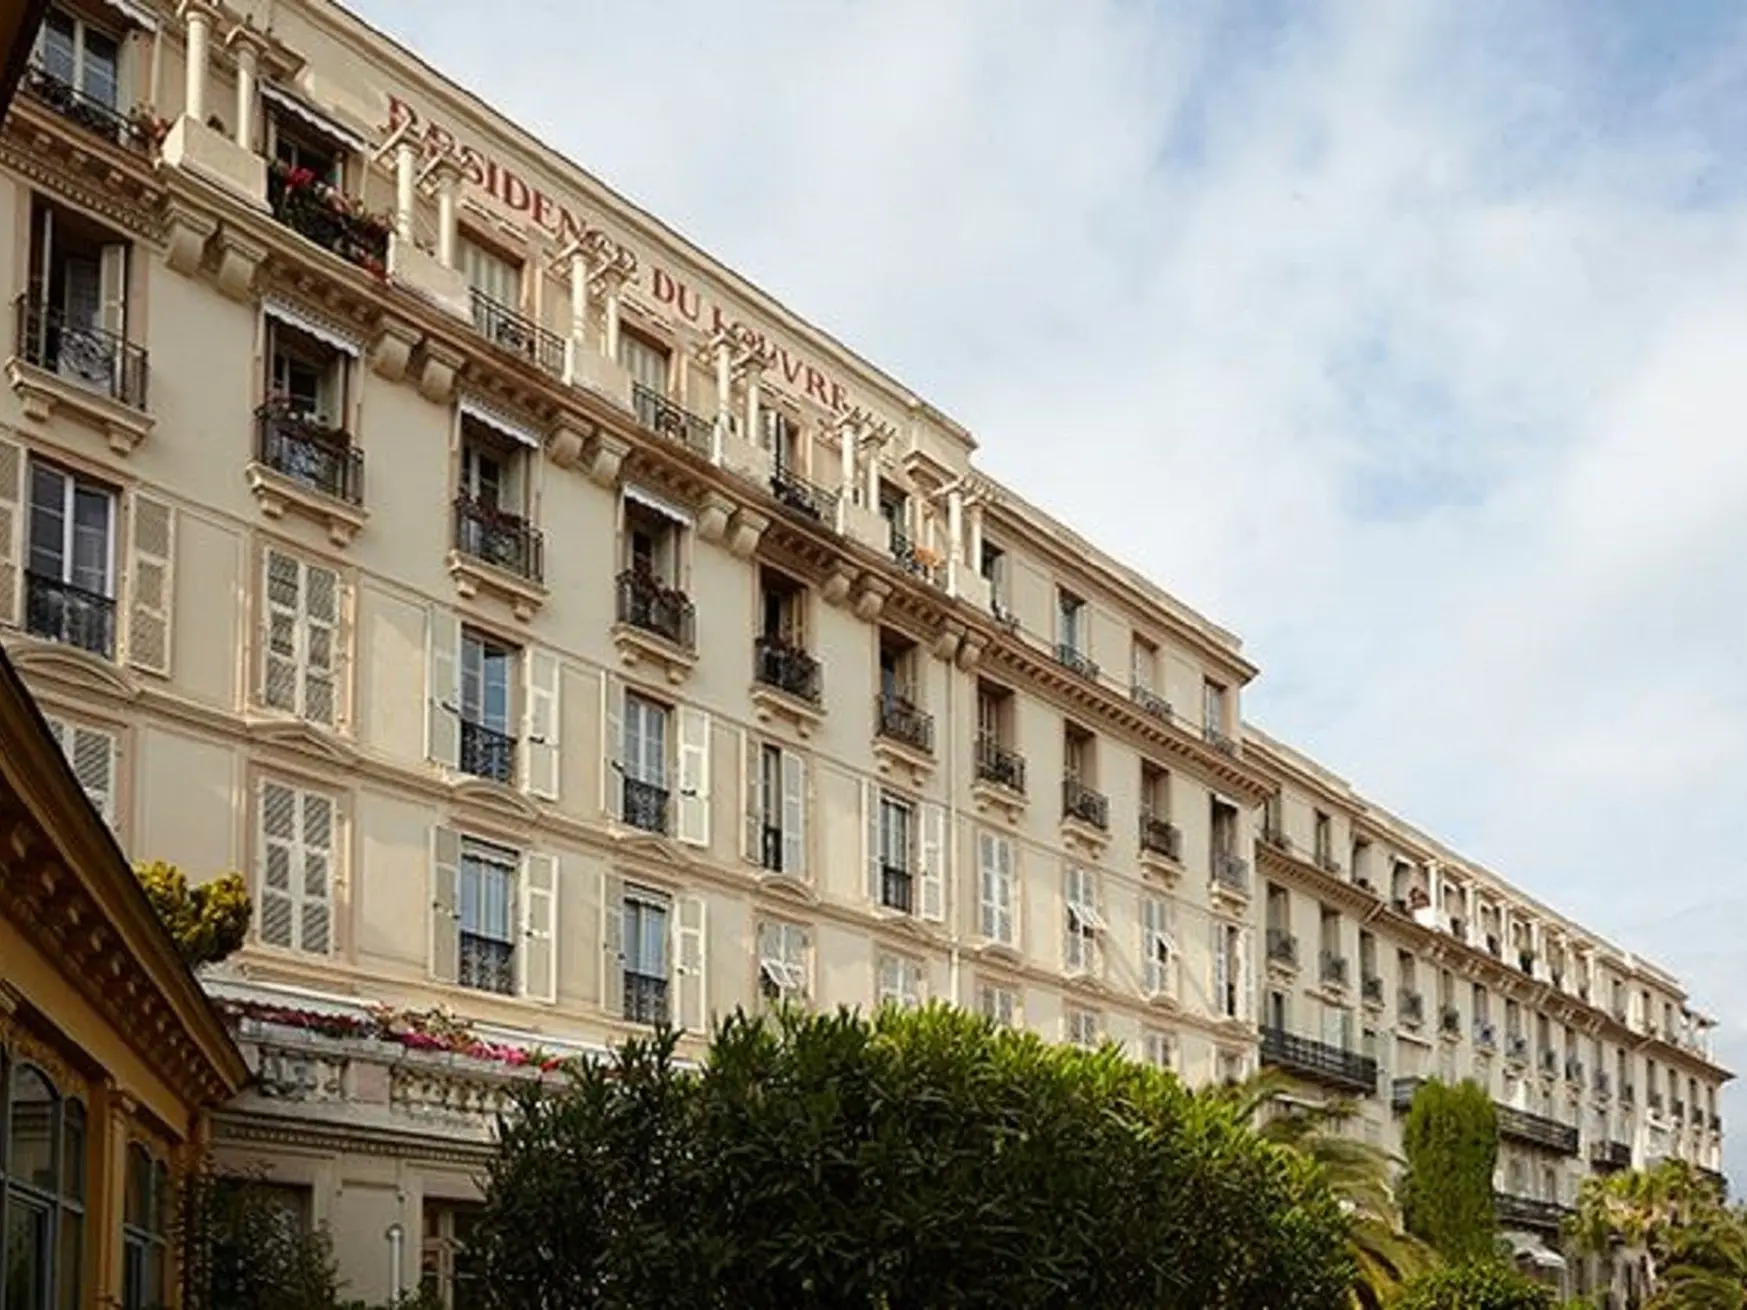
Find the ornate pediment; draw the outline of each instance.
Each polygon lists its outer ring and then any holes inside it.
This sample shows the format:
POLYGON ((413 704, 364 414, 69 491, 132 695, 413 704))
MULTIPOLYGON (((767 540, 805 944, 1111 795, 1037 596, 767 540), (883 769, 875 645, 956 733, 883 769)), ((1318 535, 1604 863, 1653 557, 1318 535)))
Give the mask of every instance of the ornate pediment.
POLYGON ((8 652, 16 669, 31 677, 96 692, 122 700, 134 700, 140 693, 138 681, 129 673, 111 661, 73 646, 20 636, 16 640, 8 639, 8 652))
POLYGON ((468 775, 452 779, 450 786, 454 802, 492 812, 499 817, 523 824, 534 824, 539 818, 539 809, 517 790, 500 783, 468 775))
POLYGON ((254 718, 247 721, 247 731, 250 738, 263 744, 317 759, 325 763, 352 766, 359 762, 359 754, 350 742, 301 719, 283 718, 254 718))

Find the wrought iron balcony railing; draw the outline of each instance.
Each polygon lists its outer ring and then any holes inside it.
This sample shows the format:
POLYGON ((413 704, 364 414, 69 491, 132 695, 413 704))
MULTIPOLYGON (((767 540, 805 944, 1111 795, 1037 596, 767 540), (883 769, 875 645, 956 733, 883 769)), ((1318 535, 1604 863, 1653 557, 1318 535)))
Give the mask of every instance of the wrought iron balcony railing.
POLYGON ((1629 1168, 1632 1160, 1632 1149, 1629 1143, 1610 1140, 1599 1140, 1590 1142, 1589 1153, 1590 1163, 1599 1170, 1607 1172, 1629 1168))
POLYGON ((115 601, 111 598, 35 572, 26 574, 26 628, 34 635, 75 647, 107 659, 113 659, 115 654, 115 601))
POLYGON ((1575 1127, 1532 1112, 1507 1106, 1497 1106, 1496 1111, 1499 1136, 1510 1140, 1555 1151, 1568 1156, 1577 1156, 1579 1148, 1579 1130, 1575 1127))
POLYGON ((1585 1067, 1581 1059, 1569 1057, 1564 1061, 1564 1076, 1567 1082, 1580 1085, 1584 1082, 1585 1067))
POLYGON ((714 423, 692 413, 657 390, 636 382, 633 386, 633 407, 639 422, 647 429, 706 457, 712 453, 714 423))
POLYGON ((776 872, 784 872, 784 861, 783 857, 784 835, 781 827, 767 823, 759 826, 761 867, 776 872))
POLYGON ((1249 895, 1249 865, 1246 860, 1229 851, 1215 850, 1212 855, 1212 873, 1213 881, 1228 890, 1241 895, 1249 895))
POLYGON ((893 527, 890 533, 890 550, 895 561, 908 572, 927 581, 940 585, 942 566, 926 550, 911 539, 908 535, 893 527))
POLYGON ((1020 753, 1005 746, 993 735, 984 732, 978 736, 975 746, 975 762, 976 778, 1002 787, 1019 795, 1024 795, 1026 790, 1026 770, 1025 759, 1020 753))
POLYGON ((1377 1085, 1377 1065, 1375 1060, 1323 1042, 1295 1035, 1278 1028, 1263 1026, 1260 1031, 1260 1061, 1322 1085, 1366 1095, 1375 1094, 1377 1085))
POLYGON ((1472 1026, 1472 1035, 1475 1046, 1479 1049, 1486 1051, 1496 1050, 1497 1043, 1495 1025, 1489 1020, 1476 1018, 1472 1026))
POLYGON ((1541 1073, 1549 1077, 1557 1075, 1559 1068, 1559 1058, 1557 1052, 1551 1049, 1543 1049, 1540 1053, 1539 1066, 1541 1073))
POLYGON ((788 468, 778 465, 773 472, 770 484, 773 495, 784 507, 796 513, 821 523, 831 523, 835 518, 838 493, 826 490, 808 481, 788 468))
POLYGON ((1460 1011, 1458 1007, 1451 1005, 1440 1006, 1440 1032, 1452 1036, 1459 1036, 1462 1027, 1460 1011))
POLYGON ((1063 819, 1074 819, 1102 830, 1108 830, 1108 797, 1071 775, 1063 778, 1063 819))
POLYGON ((463 718, 461 722, 459 766, 462 772, 504 784, 514 784, 517 740, 503 732, 463 718))
POLYGON ((1333 951, 1325 950, 1320 953, 1320 978, 1324 984, 1343 988, 1348 985, 1349 967, 1347 958, 1333 951))
POLYGON ((1100 676, 1099 666, 1088 656, 1071 643, 1058 643, 1056 647, 1056 658, 1060 664, 1083 677, 1096 682, 1100 676))
POLYGON ((457 982, 464 987, 506 995, 514 994, 516 987, 513 943, 463 930, 459 933, 459 956, 457 982))
POLYGON ((881 865, 881 903, 885 907, 908 914, 913 911, 914 878, 910 870, 901 866, 881 865))
POLYGON ((1139 821, 1139 845, 1142 850, 1161 855, 1175 861, 1181 859, 1182 834, 1179 828, 1167 820, 1143 812, 1139 821))
POLYGON ((1294 844, 1282 827, 1275 823, 1264 823, 1258 835, 1261 841, 1269 847, 1288 853, 1292 852, 1294 844))
POLYGON ((822 700, 822 678, 820 664, 809 653, 778 639, 760 637, 755 642, 755 681, 816 705, 822 700))
POLYGON ((1423 993, 1404 987, 1398 990, 1398 1010, 1401 1022, 1413 1026, 1420 1026, 1424 1020, 1424 998, 1423 993))
POLYGON ((1608 1097, 1611 1093, 1611 1077, 1605 1070, 1597 1070, 1594 1075, 1592 1083, 1593 1092, 1600 1097, 1608 1097))
POLYGON ((1501 1225, 1513 1225, 1548 1233, 1557 1233, 1572 1209, 1557 1202, 1531 1197, 1525 1197, 1503 1192, 1495 1192, 1494 1197, 1496 1214, 1501 1225))
POLYGON ((1390 1095, 1391 1108, 1395 1112, 1404 1114, 1410 1109, 1417 1091, 1427 1080, 1420 1076, 1396 1077, 1391 1084, 1390 1095))
POLYGON ((129 114, 53 75, 39 63, 32 61, 25 69, 20 82, 20 90, 26 95, 43 104, 64 118, 105 138, 132 149, 144 151, 150 147, 152 140, 142 116, 129 114))
POLYGON ((145 348, 129 344, 123 338, 96 325, 71 320, 60 308, 42 303, 41 298, 27 295, 16 300, 17 352, 23 360, 137 410, 146 408, 148 359, 145 348))
POLYGON ((363 456, 344 431, 329 428, 293 412, 286 405, 270 403, 257 409, 257 458, 262 465, 312 490, 353 505, 363 504, 363 456))
POLYGON ((1362 975, 1361 984, 1361 994, 1364 1001, 1373 1005, 1382 1006, 1384 999, 1384 983, 1380 976, 1373 974, 1362 975))
POLYGON ((669 791, 664 787, 626 776, 622 780, 622 808, 621 817, 626 824, 641 830, 666 835, 669 831, 669 791))
POLYGON ((621 572, 617 579, 617 621, 654 634, 687 651, 695 649, 695 607, 683 591, 667 586, 648 573, 633 569, 621 572))
POLYGON ((654 1026, 665 1025, 669 1020, 669 984, 667 979, 627 970, 623 974, 624 1018, 631 1022, 654 1026))
POLYGON ((902 696, 876 696, 876 731, 879 736, 925 754, 932 754, 934 747, 934 725, 932 716, 920 710, 902 696))
POLYGON ((385 274, 390 230, 386 223, 308 169, 271 161, 268 168, 268 201, 275 219, 331 253, 379 277, 385 274))
POLYGON ((1526 1036, 1519 1033, 1507 1033, 1505 1053, 1508 1060, 1517 1063, 1526 1063, 1529 1056, 1529 1045, 1526 1036))
POLYGON ((1235 741, 1213 724, 1203 724, 1202 735, 1207 744, 1220 753, 1228 755, 1237 755, 1237 745, 1235 741))
POLYGON ((455 547, 459 552, 535 583, 543 583, 543 534, 526 520, 463 494, 455 500, 455 547))
POLYGON ((562 377, 564 372, 565 350, 563 341, 555 334, 476 288, 470 288, 472 320, 476 331, 499 349, 524 359, 551 376, 562 377))
POLYGON ((1165 722, 1170 722, 1173 717, 1173 709, 1169 702, 1153 690, 1135 682, 1130 688, 1131 701, 1148 714, 1165 722))
POLYGON ((1298 963, 1298 940, 1295 935, 1284 929, 1271 927, 1266 930, 1266 955, 1269 962, 1281 964, 1295 968, 1298 963))

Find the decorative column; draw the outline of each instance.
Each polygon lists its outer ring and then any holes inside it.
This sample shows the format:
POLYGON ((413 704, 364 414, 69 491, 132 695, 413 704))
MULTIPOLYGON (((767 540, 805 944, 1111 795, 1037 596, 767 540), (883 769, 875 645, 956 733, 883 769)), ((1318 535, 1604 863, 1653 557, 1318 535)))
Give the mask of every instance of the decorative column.
POLYGON ((745 435, 747 442, 759 447, 762 439, 760 424, 760 393, 762 372, 765 366, 762 358, 754 351, 748 351, 742 364, 745 380, 745 435))
POLYGON ((859 426, 846 418, 838 421, 837 430, 840 447, 842 502, 853 503, 856 489, 856 448, 859 438, 859 426))
POLYGON ((714 338, 716 384, 718 396, 717 416, 712 431, 712 461, 720 466, 723 459, 723 446, 732 423, 732 380, 733 376, 732 343, 726 331, 719 331, 714 338))
POLYGON ((589 266, 583 251, 578 247, 571 250, 568 270, 571 316, 571 329, 566 345, 566 380, 571 386, 580 384, 581 362, 586 346, 586 328, 589 311, 589 266))
POLYGON ((980 497, 972 500, 969 506, 969 533, 966 564, 973 573, 980 572, 982 565, 984 518, 984 503, 980 497))
POLYGON ((452 157, 445 155, 434 161, 428 170, 435 180, 438 212, 437 255, 440 264, 446 268, 455 268, 457 251, 458 195, 461 172, 452 157))
POLYGON ((955 569, 963 564, 963 492, 960 485, 954 484, 947 492, 947 558, 955 569))
POLYGON ((206 118, 206 91, 210 59, 210 37, 217 10, 203 0, 183 0, 182 11, 186 26, 185 115, 203 124, 206 118))
POLYGON ((417 166, 416 148, 411 140, 404 136, 396 143, 395 152, 396 202, 395 215, 395 234, 399 242, 411 245, 414 239, 414 218, 416 198, 417 166))
POLYGON ((615 263, 607 265, 597 272, 596 277, 599 281, 604 299, 604 325, 602 352, 606 357, 616 362, 619 354, 620 318, 620 297, 625 278, 625 271, 615 263))
POLYGON ((877 509, 880 502, 879 491, 880 474, 879 469, 879 454, 884 438, 880 433, 875 432, 869 435, 864 474, 866 482, 865 500, 868 507, 877 509))
MULTIPOLYGON (((266 47, 267 39, 250 26, 240 25, 232 30, 226 42, 233 47, 236 61, 236 117, 235 140, 243 149, 253 151, 256 110, 259 82, 259 55, 266 47)), ((192 26, 189 46, 192 50, 192 26)))

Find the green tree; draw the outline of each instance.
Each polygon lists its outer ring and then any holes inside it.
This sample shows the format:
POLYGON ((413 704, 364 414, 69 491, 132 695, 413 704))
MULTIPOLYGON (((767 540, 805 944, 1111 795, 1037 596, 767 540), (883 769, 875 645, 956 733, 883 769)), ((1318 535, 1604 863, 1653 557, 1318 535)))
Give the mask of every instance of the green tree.
POLYGON ((1727 1206, 1720 1186, 1680 1159, 1667 1159, 1648 1170, 1623 1172, 1586 1179, 1580 1188, 1577 1212, 1568 1229, 1579 1250, 1612 1254, 1616 1291, 1621 1291, 1627 1268, 1636 1267, 1649 1295, 1648 1310, 1743 1310, 1747 1305, 1747 1212, 1727 1206))
POLYGON ((1118 1052, 1062 1049, 942 1007, 915 1012, 726 1019, 699 1070, 676 1068, 670 1036, 628 1042, 612 1063, 576 1068, 563 1089, 525 1088, 501 1124, 474 1247, 488 1304, 508 1310, 773 1306, 804 1310, 1107 1306, 1192 1310, 1345 1310, 1354 1272, 1339 1204, 1310 1160, 1258 1137, 1231 1104, 1190 1094, 1171 1076, 1125 1061, 1118 1052))
POLYGON ((1555 1292, 1520 1273, 1509 1264, 1495 1257, 1441 1266, 1426 1272, 1411 1280, 1390 1310, 1553 1310, 1557 1303, 1555 1292))
POLYGON ((159 861, 136 865, 135 872, 154 909, 169 930, 181 954, 192 969, 224 960, 244 943, 251 920, 252 910, 243 877, 234 871, 202 884, 190 885, 181 870, 174 865, 159 861))
POLYGON ((1379 1148, 1342 1134, 1358 1110, 1350 1100, 1337 1100, 1313 1107, 1280 1099, 1293 1084, 1276 1070, 1265 1070, 1240 1083, 1207 1088, 1205 1095, 1228 1100, 1264 1139, 1303 1153, 1315 1164, 1335 1194, 1348 1220, 1350 1252, 1357 1272, 1351 1299, 1358 1310, 1374 1310, 1392 1303, 1406 1279, 1436 1264, 1435 1252, 1405 1229, 1393 1179, 1397 1162, 1379 1148))
POLYGON ((1430 1079, 1417 1089, 1403 1129, 1403 1146, 1407 1165, 1399 1188, 1407 1230, 1435 1248, 1447 1261, 1458 1262, 1491 1258, 1496 1252, 1497 1224, 1492 1184, 1497 1156, 1497 1113, 1486 1090, 1469 1080, 1453 1085, 1430 1079))

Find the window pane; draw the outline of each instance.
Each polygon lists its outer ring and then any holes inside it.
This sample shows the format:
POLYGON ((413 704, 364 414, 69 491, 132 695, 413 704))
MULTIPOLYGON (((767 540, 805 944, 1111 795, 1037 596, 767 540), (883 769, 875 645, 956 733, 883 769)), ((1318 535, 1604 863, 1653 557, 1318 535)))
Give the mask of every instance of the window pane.
POLYGON ((39 57, 43 66, 51 76, 65 83, 72 84, 75 76, 74 55, 74 22, 68 15, 51 9, 44 22, 39 49, 39 57))
POLYGON ((18 1307, 28 1310, 50 1310, 47 1299, 48 1293, 50 1220, 49 1211, 34 1202, 16 1194, 8 1199, 6 1214, 6 1247, 4 1303, 8 1310, 18 1307))
POLYGON ((487 648, 485 657, 483 695, 483 724, 492 730, 508 734, 510 688, 508 652, 497 648, 487 648))
POLYGON ((87 27, 83 32, 84 44, 80 83, 80 89, 91 98, 112 109, 118 105, 118 50, 116 42, 110 37, 87 27))
POLYGON ((59 1134, 57 1097, 46 1079, 31 1066, 19 1066, 13 1071, 12 1082, 8 1174, 13 1178, 52 1193, 58 1185, 55 1168, 56 1140, 59 1134))
POLYGON ((57 1280, 61 1310, 76 1310, 80 1305, 80 1272, 82 1241, 82 1215, 76 1211, 62 1209, 60 1225, 57 1280))
POLYGON ((55 470, 37 466, 32 468, 29 571, 56 580, 63 580, 65 541, 65 503, 67 479, 55 470))
POLYGON ((62 1173, 62 1195, 76 1201, 84 1200, 86 1121, 83 1103, 70 1099, 65 1106, 64 1119, 62 1173))
POLYGON ((76 487, 74 497, 74 553, 71 581, 77 586, 94 593, 107 595, 109 588, 109 537, 110 499, 107 493, 86 487, 76 487))

